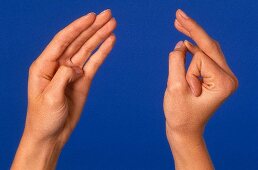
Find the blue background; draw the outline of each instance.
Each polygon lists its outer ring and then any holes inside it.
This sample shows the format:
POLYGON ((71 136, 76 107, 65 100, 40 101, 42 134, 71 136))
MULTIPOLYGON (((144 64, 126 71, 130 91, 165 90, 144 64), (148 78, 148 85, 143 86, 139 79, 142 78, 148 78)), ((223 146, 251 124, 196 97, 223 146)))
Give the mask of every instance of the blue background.
POLYGON ((237 92, 228 100, 220 108, 208 124, 205 135, 210 154, 217 169, 258 169, 258 125, 258 97, 258 55, 258 32, 258 1, 228 0, 205 1, 197 0, 186 1, 166 0, 75 0, 71 1, 35 0, 1 0, 0 5, 0 78, 0 169, 8 169, 11 163, 22 133, 26 114, 27 100, 27 79, 28 69, 31 63, 40 53, 55 34, 59 30, 78 17, 92 11, 99 12, 107 8, 111 8, 119 26, 115 32, 117 36, 117 43, 114 50, 99 71, 93 83, 83 115, 80 122, 63 151, 56 168, 61 169, 174 169, 173 161, 169 147, 166 141, 162 103, 164 90, 166 85, 168 54, 178 40, 187 39, 172 27, 176 9, 181 8, 194 18, 217 40, 221 43, 229 64, 240 80, 240 86, 237 92))

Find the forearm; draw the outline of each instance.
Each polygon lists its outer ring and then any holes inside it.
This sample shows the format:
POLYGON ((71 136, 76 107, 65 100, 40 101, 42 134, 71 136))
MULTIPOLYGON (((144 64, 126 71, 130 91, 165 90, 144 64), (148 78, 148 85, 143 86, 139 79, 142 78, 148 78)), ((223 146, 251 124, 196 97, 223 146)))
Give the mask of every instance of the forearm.
POLYGON ((39 141, 32 138, 28 135, 24 134, 19 145, 18 149, 13 162, 11 169, 13 170, 24 169, 29 169, 27 170, 34 169, 42 170, 47 169, 55 169, 61 150, 61 145, 60 145, 55 141, 47 140, 43 141, 39 141))
POLYGON ((214 168, 207 149, 205 143, 205 142, 201 134, 196 134, 198 135, 192 134, 188 135, 182 134, 175 132, 167 131, 167 136, 172 152, 174 159, 175 164, 175 168, 178 170, 208 170, 213 170, 214 168))

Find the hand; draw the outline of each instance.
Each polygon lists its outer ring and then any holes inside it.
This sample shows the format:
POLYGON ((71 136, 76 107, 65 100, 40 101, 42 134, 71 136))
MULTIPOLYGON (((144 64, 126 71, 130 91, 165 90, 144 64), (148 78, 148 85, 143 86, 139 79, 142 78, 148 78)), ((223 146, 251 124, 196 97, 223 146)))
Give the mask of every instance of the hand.
POLYGON ((39 57, 32 64, 29 71, 28 94, 28 107, 25 128, 22 139, 13 164, 13 169, 17 168, 26 169, 42 169, 41 162, 45 169, 54 168, 58 155, 78 122, 89 91, 92 80, 96 72, 107 56, 111 51, 115 42, 115 37, 112 33, 116 26, 116 22, 109 9, 96 16, 93 12, 76 20, 57 34, 39 57), (93 55, 92 53, 99 45, 101 45, 93 55), (32 160, 25 163, 27 157, 32 160))
POLYGON ((173 152, 177 169, 212 169, 212 165, 205 147, 202 137, 206 123, 215 111, 223 102, 227 98, 237 89, 238 83, 237 79, 227 64, 224 56, 220 48, 218 43, 211 38, 194 20, 189 17, 182 11, 178 10, 176 13, 175 25, 176 29, 193 39, 198 44, 196 46, 187 41, 184 42, 180 41, 176 46, 173 52, 170 53, 169 60, 169 74, 166 92, 164 98, 164 109, 166 120, 166 127, 167 137, 173 152), (185 55, 188 50, 193 56, 188 70, 185 69, 185 55))

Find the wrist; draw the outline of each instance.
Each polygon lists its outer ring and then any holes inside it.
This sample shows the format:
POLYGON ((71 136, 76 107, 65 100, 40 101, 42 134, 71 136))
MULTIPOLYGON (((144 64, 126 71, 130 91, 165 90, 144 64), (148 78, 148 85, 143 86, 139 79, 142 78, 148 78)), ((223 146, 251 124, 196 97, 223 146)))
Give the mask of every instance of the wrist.
POLYGON ((12 169, 55 169, 55 168, 57 161, 62 149, 62 145, 56 140, 49 139, 41 140, 34 138, 27 133, 24 133, 23 135, 16 154, 12 167, 12 169))
POLYGON ((180 145, 180 144, 185 146, 189 145, 192 147, 195 145, 201 145, 199 144, 203 143, 203 134, 204 128, 198 127, 200 128, 192 128, 194 127, 189 128, 189 126, 185 125, 185 127, 172 127, 167 124, 169 123, 166 123, 166 133, 168 141, 170 145, 180 145), (190 129, 192 130, 189 130, 190 129))
POLYGON ((167 125, 166 130, 167 138, 174 158, 175 164, 176 169, 214 169, 212 163, 211 159, 210 159, 208 151, 206 147, 205 141, 203 137, 203 130, 186 131, 182 131, 173 129, 170 129, 167 125))

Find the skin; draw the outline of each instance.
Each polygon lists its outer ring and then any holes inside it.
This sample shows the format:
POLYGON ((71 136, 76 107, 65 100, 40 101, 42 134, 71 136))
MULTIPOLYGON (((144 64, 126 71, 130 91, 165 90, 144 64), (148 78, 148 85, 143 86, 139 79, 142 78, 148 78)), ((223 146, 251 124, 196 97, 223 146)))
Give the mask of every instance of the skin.
MULTIPOLYGON (((25 128, 14 160, 11 169, 55 169, 57 161, 62 149, 78 122, 82 111, 85 104, 92 80, 98 69, 112 49, 115 42, 115 37, 112 33, 116 26, 116 22, 109 9, 98 15, 91 13, 76 20, 57 34, 38 58, 32 64, 29 71, 28 96, 28 108, 25 128), (92 52, 97 48, 95 53, 92 52)), ((237 89, 238 83, 237 79, 227 64, 219 44, 210 37, 194 20, 190 18, 182 11, 177 10, 175 24, 176 29, 193 39, 197 45, 194 45, 187 41, 184 42, 180 41, 169 55, 169 73, 167 87, 164 98, 164 109, 166 120, 166 131, 168 140, 174 157, 176 170, 191 169, 205 170, 214 169, 203 139, 203 134, 205 126, 209 119, 215 111, 223 102, 228 97, 237 89), (185 56, 187 52, 191 53, 193 57, 187 72, 185 66, 185 56)))
POLYGON ((186 35, 195 41, 197 45, 194 45, 187 41, 180 41, 169 55, 169 73, 167 85, 164 98, 164 109, 166 120, 166 130, 167 138, 171 148, 174 159, 176 169, 179 170, 183 169, 186 170, 205 170, 214 169, 213 165, 203 139, 203 133, 206 125, 209 119, 226 98, 227 98, 238 88, 238 80, 229 67, 224 56, 219 44, 208 35, 201 26, 198 25, 195 21, 185 14, 181 9, 176 12, 176 17, 174 25, 177 30, 186 35), (192 59, 189 67, 186 71, 185 64, 185 59, 187 51, 192 54, 192 59))
POLYGON ((28 107, 25 128, 15 157, 11 169, 55 169, 56 164, 61 151, 79 120, 89 91, 92 80, 96 72, 112 49, 116 39, 114 34, 112 34, 116 26, 116 20, 113 18, 110 10, 106 10, 96 16, 96 13, 90 13, 78 19, 59 32, 53 39, 38 58, 32 64, 29 70, 28 93, 28 107), (93 53, 96 48, 98 50, 93 53))

